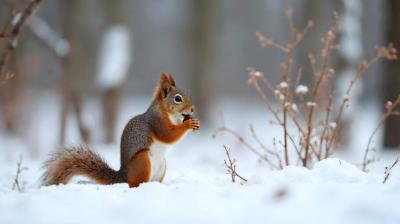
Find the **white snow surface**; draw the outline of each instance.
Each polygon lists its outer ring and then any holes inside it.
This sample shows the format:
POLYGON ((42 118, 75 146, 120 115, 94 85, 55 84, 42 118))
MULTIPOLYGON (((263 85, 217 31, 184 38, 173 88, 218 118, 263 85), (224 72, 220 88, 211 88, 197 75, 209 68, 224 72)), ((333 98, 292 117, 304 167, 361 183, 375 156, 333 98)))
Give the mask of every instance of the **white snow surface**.
POLYGON ((0 190, 0 223, 67 223, 323 223, 400 223, 400 214, 397 209, 400 198, 399 177, 394 177, 385 185, 381 185, 381 177, 364 173, 354 166, 340 159, 329 159, 319 163, 311 170, 299 167, 288 167, 281 171, 246 172, 242 173, 249 179, 247 183, 231 183, 227 175, 219 171, 202 171, 194 165, 190 168, 178 165, 170 170, 164 183, 153 182, 143 184, 136 188, 130 189, 127 184, 119 184, 108 186, 93 184, 72 184, 28 189, 22 193, 14 192, 4 185, 0 190))
POLYGON ((125 81, 127 77, 130 65, 132 60, 131 37, 130 32, 126 26, 120 25, 114 25, 107 29, 101 41, 100 46, 99 58, 98 67, 98 84, 100 88, 105 89, 121 85, 125 81))
MULTIPOLYGON (((48 152, 56 148, 57 135, 47 130, 57 130, 57 113, 54 98, 43 96, 48 104, 36 104, 37 117, 31 125, 37 135, 34 140, 41 150, 35 155, 30 155, 31 145, 18 139, 0 135, 0 223, 96 223, 100 224, 119 223, 282 223, 314 224, 312 223, 341 224, 400 223, 400 214, 398 206, 400 199, 400 168, 395 166, 387 183, 382 185, 383 173, 383 165, 387 165, 394 160, 392 155, 388 155, 385 160, 373 165, 370 173, 364 173, 357 167, 342 159, 334 158, 318 162, 312 169, 290 166, 281 171, 272 171, 264 164, 257 162, 257 157, 247 151, 229 135, 222 135, 215 140, 210 137, 218 124, 218 120, 209 128, 188 134, 183 140, 172 147, 167 153, 167 173, 164 183, 153 182, 143 184, 136 188, 129 189, 127 184, 118 184, 106 186, 93 183, 80 183, 83 177, 74 178, 68 185, 40 187, 39 178, 42 172, 40 167, 48 152), (222 147, 223 143, 230 147, 232 156, 237 159, 237 171, 249 181, 232 183, 223 164, 225 155, 222 147), (17 161, 21 151, 24 156, 23 165, 30 168, 22 173, 20 180, 26 182, 25 191, 21 193, 11 189, 17 161)), ((269 135, 278 135, 274 127, 266 124, 261 108, 254 106, 257 112, 249 110, 247 119, 233 114, 225 113, 225 119, 235 129, 246 135, 251 136, 245 127, 252 121, 257 132, 269 135)), ((97 143, 90 146, 96 151, 115 169, 119 168, 119 142, 111 145, 97 143)), ((130 117, 143 111, 147 105, 148 98, 140 99, 130 98, 128 107, 124 107, 118 127, 122 127, 130 117)), ((92 126, 100 116, 94 112, 97 104, 92 102, 85 110, 93 130, 99 130, 101 127, 92 126)), ((76 142, 75 130, 69 124, 68 141, 73 146, 76 142)), ((342 155, 349 160, 361 161, 361 155, 355 152, 355 157, 342 155)), ((225 111, 236 111, 227 109, 232 107, 224 105, 225 111)), ((363 128, 368 132, 370 128, 363 128)))

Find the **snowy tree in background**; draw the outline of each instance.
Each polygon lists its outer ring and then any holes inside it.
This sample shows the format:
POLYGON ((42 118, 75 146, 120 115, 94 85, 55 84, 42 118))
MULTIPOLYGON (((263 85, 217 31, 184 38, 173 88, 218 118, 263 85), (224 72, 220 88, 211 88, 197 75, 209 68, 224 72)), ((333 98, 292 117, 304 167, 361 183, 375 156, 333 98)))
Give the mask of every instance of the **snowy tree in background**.
POLYGON ((130 33, 127 27, 120 25, 114 25, 106 30, 104 36, 102 37, 99 56, 98 71, 98 84, 99 88, 103 90, 108 89, 119 87, 124 83, 127 77, 131 60, 131 40, 130 33))
MULTIPOLYGON (((358 64, 362 58, 363 53, 362 48, 362 30, 361 26, 362 10, 363 7, 360 0, 342 0, 342 31, 339 44, 341 48, 338 58, 339 65, 338 66, 338 74, 336 84, 337 93, 336 98, 337 102, 341 102, 345 96, 347 86, 356 74, 358 64)), ((343 122, 340 128, 342 129, 342 136, 338 136, 342 139, 342 143, 346 145, 347 144, 351 134, 348 127, 353 115, 357 109, 357 105, 359 105, 362 92, 362 88, 363 84, 361 79, 356 85, 352 93, 348 97, 352 99, 351 105, 348 109, 348 111, 343 118, 343 122)))
POLYGON ((106 30, 101 40, 98 63, 98 77, 97 82, 101 92, 102 92, 103 104, 103 116, 106 129, 106 142, 110 143, 114 141, 115 128, 118 108, 121 93, 120 89, 127 78, 131 61, 131 37, 129 29, 123 25, 113 25, 106 30))

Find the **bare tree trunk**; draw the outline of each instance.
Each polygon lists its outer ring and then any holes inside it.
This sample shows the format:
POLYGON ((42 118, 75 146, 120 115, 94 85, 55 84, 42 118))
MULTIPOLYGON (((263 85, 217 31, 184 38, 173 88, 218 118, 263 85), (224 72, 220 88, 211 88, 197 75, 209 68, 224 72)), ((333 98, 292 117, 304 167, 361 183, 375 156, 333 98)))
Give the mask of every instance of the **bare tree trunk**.
MULTIPOLYGON (((19 72, 23 69, 14 70, 18 75, 12 79, 8 81, 5 85, 1 86, 1 99, 0 101, 2 105, 2 112, 3 120, 5 125, 5 129, 9 134, 16 135, 20 134, 20 123, 19 123, 21 115, 23 111, 23 104, 25 91, 24 90, 29 78, 25 76, 25 74, 19 72)), ((14 62, 11 64, 15 64, 14 62)))
POLYGON ((118 114, 118 110, 120 106, 121 96, 122 90, 121 92, 121 87, 114 87, 102 91, 103 116, 105 128, 105 142, 107 143, 111 143, 115 141, 116 125, 118 114))
POLYGON ((207 122, 208 118, 208 113, 209 104, 211 103, 213 94, 212 83, 213 70, 216 58, 216 43, 217 21, 218 12, 220 7, 220 1, 207 0, 203 1, 192 0, 190 5, 191 7, 192 23, 190 31, 190 51, 188 53, 192 59, 191 69, 190 70, 192 78, 191 83, 192 81, 191 89, 192 97, 196 106, 196 112, 203 121, 207 122))
MULTIPOLYGON (((117 119, 120 106, 121 97, 122 93, 122 89, 124 81, 117 83, 99 83, 100 85, 101 98, 102 98, 103 119, 105 128, 105 143, 111 143, 115 141, 116 127, 117 119)), ((107 27, 103 36, 106 36, 113 28, 117 27, 124 29, 128 29, 125 27, 128 22, 128 15, 129 1, 123 0, 119 0, 109 1, 107 0, 103 2, 104 9, 108 19, 107 27)), ((99 76, 105 75, 106 76, 124 76, 123 80, 126 79, 128 70, 124 71, 116 71, 126 73, 124 74, 96 74, 99 76)), ((100 54, 107 54, 110 52, 100 52, 100 54)), ((100 44, 105 45, 104 41, 100 44)), ((115 61, 112 63, 121 63, 115 61)), ((101 68, 103 66, 99 65, 97 66, 101 68)), ((129 34, 127 31, 126 33, 128 36, 129 34)), ((98 71, 103 73, 105 71, 98 71)), ((100 76, 99 79, 103 79, 100 76)), ((110 72, 115 72, 113 71, 107 71, 110 72)))
POLYGON ((68 1, 62 1, 60 10, 62 13, 62 19, 65 39, 70 43, 70 49, 69 54, 62 58, 62 74, 60 86, 62 99, 61 102, 60 136, 59 141, 61 145, 65 143, 66 128, 68 113, 71 109, 76 118, 80 134, 82 141, 87 142, 89 141, 89 131, 83 123, 81 111, 82 111, 81 92, 80 86, 81 84, 83 74, 79 70, 79 60, 77 60, 79 52, 77 49, 79 45, 79 40, 77 27, 80 9, 81 9, 79 0, 70 0, 68 1))
MULTIPOLYGON (((396 99, 400 91, 400 60, 395 61, 385 61, 384 73, 385 77, 384 86, 383 100, 385 104, 388 100, 392 100, 396 99)), ((400 28, 399 24, 400 18, 400 1, 396 0, 387 0, 387 23, 386 38, 386 42, 393 42, 395 46, 398 50, 400 47, 400 28)), ((384 135, 384 146, 389 148, 400 147, 400 116, 392 116, 387 119, 385 124, 384 135)))
POLYGON ((18 127, 20 120, 20 116, 23 111, 24 90, 26 83, 30 81, 28 77, 29 71, 17 60, 12 60, 13 53, 15 53, 14 57, 23 55, 21 52, 16 52, 21 32, 27 22, 36 11, 43 0, 35 0, 28 3, 24 2, 2 2, 1 7, 9 6, 11 12, 7 23, 6 21, 1 28, 0 33, 0 42, 2 46, 0 54, 0 103, 3 104, 1 113, 2 113, 5 125, 6 131, 12 134, 16 134, 20 131, 18 127), (10 70, 9 65, 10 60, 14 68, 10 70), (16 73, 16 77, 12 76, 8 77, 8 75, 16 73))

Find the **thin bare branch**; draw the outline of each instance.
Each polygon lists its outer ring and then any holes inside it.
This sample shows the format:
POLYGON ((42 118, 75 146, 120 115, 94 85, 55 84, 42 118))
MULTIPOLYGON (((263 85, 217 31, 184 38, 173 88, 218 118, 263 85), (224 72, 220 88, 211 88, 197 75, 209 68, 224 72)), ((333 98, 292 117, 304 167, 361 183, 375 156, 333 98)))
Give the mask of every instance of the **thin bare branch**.
POLYGON ((242 180, 242 181, 247 182, 247 179, 246 179, 239 174, 238 173, 236 169, 236 164, 237 160, 231 157, 230 153, 230 149, 224 145, 225 146, 223 146, 228 160, 224 159, 224 163, 226 168, 227 168, 227 172, 231 177, 232 182, 235 183, 236 181, 236 177, 237 177, 242 180))
POLYGON ((23 28, 27 21, 34 13, 37 9, 43 0, 31 0, 22 12, 16 13, 6 26, 5 30, 2 31, 2 36, 7 39, 7 43, 5 47, 4 51, 0 56, 0 81, 3 83, 8 80, 6 76, 7 72, 5 67, 10 59, 13 52, 17 46, 20 33, 21 29, 23 28))
POLYGON ((23 167, 22 164, 22 162, 23 158, 21 153, 18 161, 17 164, 17 170, 13 181, 13 185, 12 190, 17 190, 19 192, 23 192, 25 187, 25 183, 21 181, 20 176, 22 172, 28 169, 27 167, 23 167))
POLYGON ((385 166, 384 176, 384 180, 383 178, 382 184, 385 184, 389 178, 391 174, 391 170, 397 165, 399 161, 399 157, 397 157, 395 161, 390 165, 392 166, 386 167, 385 166))
POLYGON ((385 106, 386 111, 380 118, 378 124, 373 131, 368 140, 363 159, 362 168, 363 171, 367 171, 367 167, 369 163, 368 156, 368 155, 371 150, 371 144, 376 134, 380 128, 384 123, 388 117, 392 116, 396 116, 400 115, 398 110, 397 109, 400 103, 400 96, 398 96, 398 97, 394 103, 393 104, 390 100, 385 106))

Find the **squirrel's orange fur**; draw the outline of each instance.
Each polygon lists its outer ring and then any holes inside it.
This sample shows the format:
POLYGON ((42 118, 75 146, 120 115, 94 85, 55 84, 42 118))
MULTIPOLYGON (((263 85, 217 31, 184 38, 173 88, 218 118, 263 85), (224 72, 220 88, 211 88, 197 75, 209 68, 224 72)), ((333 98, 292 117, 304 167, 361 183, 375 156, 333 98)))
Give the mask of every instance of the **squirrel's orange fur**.
POLYGON ((178 141, 190 130, 197 130, 200 124, 198 119, 192 117, 194 110, 193 104, 188 96, 182 91, 178 89, 172 76, 162 72, 161 77, 156 89, 154 99, 152 103, 146 112, 131 119, 126 126, 121 137, 121 165, 120 170, 116 171, 109 167, 103 159, 96 153, 82 146, 78 147, 65 148, 53 154, 45 164, 46 170, 42 177, 44 185, 59 184, 61 183, 66 184, 73 175, 84 175, 101 184, 109 184, 125 182, 131 187, 135 187, 144 182, 155 180, 161 182, 165 176, 166 166, 164 157, 165 147, 178 141))
POLYGON ((151 169, 149 154, 149 150, 144 149, 135 154, 129 163, 128 168, 128 176, 127 181, 130 187, 135 187, 139 185, 141 183, 150 181, 151 169))

